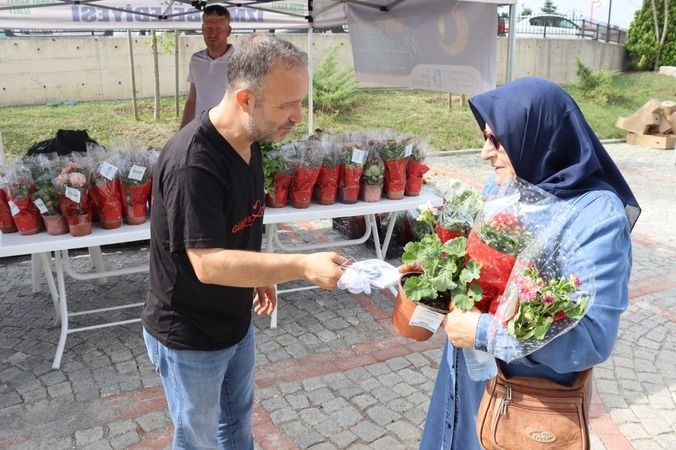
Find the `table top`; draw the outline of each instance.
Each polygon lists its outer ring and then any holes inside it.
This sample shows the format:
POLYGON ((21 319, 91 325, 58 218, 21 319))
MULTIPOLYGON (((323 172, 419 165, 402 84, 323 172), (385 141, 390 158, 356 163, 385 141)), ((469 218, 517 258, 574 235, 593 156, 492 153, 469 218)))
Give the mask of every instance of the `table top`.
MULTIPOLYGON (((95 224, 92 228, 92 233, 86 236, 74 237, 68 234, 57 236, 52 236, 44 232, 26 236, 17 233, 5 234, 0 233, 0 257, 6 257, 97 246, 107 245, 146 240, 150 240, 150 221, 140 225, 128 225, 124 224, 119 228, 110 230, 102 229, 95 224)), ((394 200, 382 199, 377 202, 365 202, 361 201, 351 204, 336 203, 332 205, 324 205, 312 204, 307 208, 303 209, 294 208, 289 206, 281 208, 266 208, 263 220, 264 224, 272 224, 363 215, 403 211, 416 208, 422 204, 429 202, 434 206, 441 206, 442 198, 428 192, 422 192, 418 197, 405 197, 400 200, 394 200)))

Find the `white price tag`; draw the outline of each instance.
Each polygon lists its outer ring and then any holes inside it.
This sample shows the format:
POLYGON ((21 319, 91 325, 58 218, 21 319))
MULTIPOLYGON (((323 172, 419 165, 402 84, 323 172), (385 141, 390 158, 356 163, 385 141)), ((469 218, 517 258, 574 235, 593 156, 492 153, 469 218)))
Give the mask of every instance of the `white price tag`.
POLYGON ((66 187, 65 191, 65 195, 66 197, 74 202, 79 204, 81 200, 81 194, 79 190, 71 187, 66 187))
POLYGON ((146 170, 146 167, 138 165, 132 165, 132 166, 129 171, 128 178, 134 180, 140 181, 142 180, 146 170))
POLYGON ((101 175, 109 180, 113 180, 117 172, 117 167, 107 162, 102 162, 100 166, 99 167, 99 172, 101 175))
POLYGON ((413 152, 413 144, 407 144, 405 148, 405 155, 403 156, 407 157, 411 156, 413 152))
POLYGON ((12 216, 17 216, 15 215, 19 214, 20 210, 12 200, 8 201, 8 205, 10 208, 10 209, 12 216))
POLYGON ((42 199, 38 198, 33 201, 35 205, 39 210, 41 214, 45 214, 48 213, 48 210, 45 204, 42 199))
POLYGON ((353 148, 352 157, 351 161, 357 164, 363 164, 364 161, 365 151, 357 148, 353 148))
POLYGON ((426 329, 434 333, 438 328, 446 315, 432 311, 424 306, 417 305, 410 319, 409 325, 421 327, 426 329))

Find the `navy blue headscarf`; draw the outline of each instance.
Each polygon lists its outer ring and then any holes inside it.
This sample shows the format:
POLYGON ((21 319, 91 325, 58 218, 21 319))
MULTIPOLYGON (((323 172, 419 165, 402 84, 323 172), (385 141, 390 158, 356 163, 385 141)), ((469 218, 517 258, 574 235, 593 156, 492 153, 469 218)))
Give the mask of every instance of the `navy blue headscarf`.
POLYGON ((613 161, 586 121, 575 101, 564 90, 554 83, 540 78, 528 77, 511 82, 501 87, 473 97, 469 103, 477 121, 483 131, 487 123, 505 149, 518 177, 525 180, 562 199, 568 199, 592 190, 604 190, 614 192, 624 204, 631 229, 638 218, 641 210, 631 190, 613 161))

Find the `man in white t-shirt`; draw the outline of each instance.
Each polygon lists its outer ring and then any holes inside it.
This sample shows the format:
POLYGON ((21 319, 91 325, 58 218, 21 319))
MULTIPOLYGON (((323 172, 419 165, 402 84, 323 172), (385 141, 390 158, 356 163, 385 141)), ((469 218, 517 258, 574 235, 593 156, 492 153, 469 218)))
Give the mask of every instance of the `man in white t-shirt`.
POLYGON ((233 52, 233 46, 227 42, 231 32, 230 21, 230 15, 227 9, 221 5, 210 5, 205 8, 202 18, 202 33, 207 48, 197 52, 192 55, 189 66, 189 72, 187 80, 190 84, 189 94, 185 104, 180 126, 182 128, 202 112, 218 104, 223 98, 228 81, 227 74, 227 67, 229 59, 233 52))

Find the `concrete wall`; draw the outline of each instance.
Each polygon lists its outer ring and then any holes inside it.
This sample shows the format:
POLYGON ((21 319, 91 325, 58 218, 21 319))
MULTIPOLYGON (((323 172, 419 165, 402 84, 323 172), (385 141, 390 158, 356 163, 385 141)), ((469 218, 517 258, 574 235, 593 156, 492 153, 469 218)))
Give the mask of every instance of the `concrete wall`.
MULTIPOLYGON (((85 38, 51 37, 29 38, 0 38, 0 106, 39 104, 69 100, 102 100, 131 98, 131 83, 127 37, 89 37, 85 38)), ((517 39, 514 77, 538 75, 560 83, 572 82, 575 78, 575 55, 594 69, 604 68, 622 70, 624 58, 624 48, 616 44, 607 44, 589 40, 517 39)), ((137 96, 152 97, 154 88, 152 55, 149 37, 133 37, 137 96)), ((338 60, 343 67, 352 67, 351 47, 348 34, 321 35, 314 35, 313 63, 318 65, 328 49, 338 45, 338 60)), ((188 86, 185 81, 190 54, 204 47, 201 36, 181 36, 179 43, 179 92, 186 95, 188 86)), ((159 59, 161 96, 173 96, 175 89, 175 76, 174 55, 161 53, 159 59)), ((498 84, 504 83, 505 75, 507 39, 498 37, 498 84)), ((306 34, 287 34, 283 36, 302 48, 308 47, 306 34)), ((231 40, 236 45, 238 37, 231 40)))

